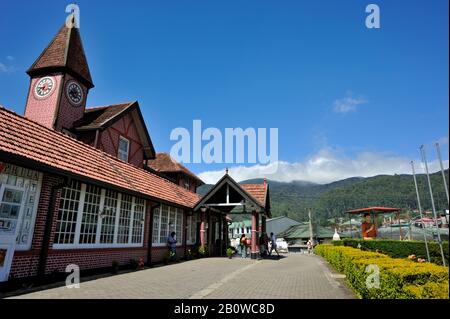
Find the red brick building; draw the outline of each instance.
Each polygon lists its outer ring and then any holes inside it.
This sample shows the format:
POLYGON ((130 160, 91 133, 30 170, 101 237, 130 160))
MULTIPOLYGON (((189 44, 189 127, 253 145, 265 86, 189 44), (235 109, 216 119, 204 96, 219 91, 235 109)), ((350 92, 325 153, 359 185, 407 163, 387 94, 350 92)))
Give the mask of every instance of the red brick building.
MULTIPOLYGON (((87 95, 93 84, 78 29, 63 26, 27 72, 31 78, 24 117, 0 106, 0 282, 17 278, 32 277, 65 272, 66 265, 77 264, 81 270, 111 267, 114 260, 123 265, 140 258, 147 263, 162 261, 167 252, 167 237, 173 230, 177 235, 179 256, 183 256, 189 247, 197 244, 210 245, 210 255, 221 255, 226 244, 227 228, 226 211, 212 207, 196 193, 197 186, 204 184, 196 175, 164 153, 156 154, 137 101, 105 106, 86 108, 87 95), (220 245, 220 249, 213 245, 214 241, 220 245)), ((241 202, 246 200, 257 204, 257 210, 261 216, 270 214, 268 186, 242 188, 236 183, 241 202)))

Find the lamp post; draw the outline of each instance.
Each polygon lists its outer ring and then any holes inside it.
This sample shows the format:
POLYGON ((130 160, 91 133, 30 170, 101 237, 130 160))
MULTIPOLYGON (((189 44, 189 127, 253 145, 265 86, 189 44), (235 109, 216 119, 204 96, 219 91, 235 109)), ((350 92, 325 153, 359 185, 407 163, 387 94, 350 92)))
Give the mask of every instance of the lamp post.
POLYGON ((430 261, 430 257, 427 239, 425 227, 425 224, 423 220, 423 216, 422 211, 420 199, 418 187, 415 172, 414 163, 415 162, 411 161, 411 164, 413 176, 416 192, 420 217, 422 222, 422 226, 424 238, 426 248, 427 258, 429 263, 430 261))
POLYGON ((433 213, 434 218, 435 220, 435 224, 438 238, 438 242, 440 249, 442 258, 442 262, 444 266, 446 266, 444 253, 441 238, 439 229, 438 224, 436 210, 433 195, 431 184, 426 157, 426 155, 424 146, 423 144, 420 148, 421 153, 422 157, 422 161, 424 165, 426 173, 428 184, 430 195, 433 213))
POLYGON ((206 233, 205 226, 205 216, 207 209, 207 207, 206 206, 202 206, 200 209, 202 214, 201 215, 200 233, 200 244, 201 246, 205 246, 205 231, 206 233))

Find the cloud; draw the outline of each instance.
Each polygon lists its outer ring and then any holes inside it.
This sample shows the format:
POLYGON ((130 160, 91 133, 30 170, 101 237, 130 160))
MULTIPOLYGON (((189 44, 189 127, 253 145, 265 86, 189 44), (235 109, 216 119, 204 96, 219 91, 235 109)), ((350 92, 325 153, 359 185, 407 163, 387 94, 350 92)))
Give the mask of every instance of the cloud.
POLYGON ((10 73, 16 70, 17 69, 13 66, 6 65, 0 62, 0 73, 10 73))
MULTIPOLYGON (((294 163, 281 161, 267 165, 256 165, 248 167, 240 166, 230 167, 229 174, 238 181, 256 178, 268 177, 267 178, 275 181, 290 182, 296 180, 308 181, 318 183, 327 183, 351 177, 368 177, 383 174, 391 175, 396 174, 411 174, 411 168, 410 163, 411 159, 386 153, 362 152, 353 157, 347 156, 341 151, 329 148, 323 148, 303 161, 294 163), (268 172, 273 172, 274 166, 278 166, 275 173, 269 175, 268 172)), ((218 171, 207 171, 197 175, 206 183, 214 184, 223 176, 224 170, 218 171)), ((428 163, 430 172, 434 172, 440 169, 438 161, 434 159, 428 163)), ((419 158, 415 158, 415 163, 416 173, 422 173, 423 171, 419 158)), ((449 167, 449 161, 445 159, 444 164, 445 169, 449 167)))
POLYGON ((2 63, 0 63, 0 72, 3 73, 9 72, 8 71, 7 65, 6 67, 3 63, 2 63))
POLYGON ((16 59, 12 56, 6 56, 6 59, 9 61, 13 61, 16 59))
POLYGON ((365 104, 369 102, 368 101, 362 98, 344 97, 346 98, 336 99, 333 103, 333 111, 337 113, 345 113, 349 112, 356 111, 359 105, 365 104))

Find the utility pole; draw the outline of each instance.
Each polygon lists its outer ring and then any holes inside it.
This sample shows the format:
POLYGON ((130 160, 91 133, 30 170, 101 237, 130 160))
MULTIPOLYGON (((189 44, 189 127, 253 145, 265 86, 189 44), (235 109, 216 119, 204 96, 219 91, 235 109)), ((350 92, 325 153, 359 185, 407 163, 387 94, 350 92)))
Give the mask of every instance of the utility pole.
POLYGON ((310 240, 311 242, 314 246, 313 230, 311 216, 311 210, 309 207, 308 212, 309 220, 309 224, 310 240))
POLYGON ((415 172, 414 163, 415 162, 411 161, 412 170, 415 187, 416 191, 418 206, 420 216, 422 223, 422 227, 424 238, 427 256, 428 262, 430 262, 430 257, 426 233, 425 224, 423 220, 423 216, 422 211, 420 199, 418 187, 415 172))
POLYGON ((432 189, 431 182, 429 174, 424 146, 423 144, 420 148, 423 163, 424 163, 426 173, 428 184, 431 200, 433 214, 434 216, 436 229, 438 238, 438 242, 440 249, 442 258, 442 262, 444 266, 446 266, 444 253, 441 239, 440 232, 438 225, 437 215, 434 201, 432 189))

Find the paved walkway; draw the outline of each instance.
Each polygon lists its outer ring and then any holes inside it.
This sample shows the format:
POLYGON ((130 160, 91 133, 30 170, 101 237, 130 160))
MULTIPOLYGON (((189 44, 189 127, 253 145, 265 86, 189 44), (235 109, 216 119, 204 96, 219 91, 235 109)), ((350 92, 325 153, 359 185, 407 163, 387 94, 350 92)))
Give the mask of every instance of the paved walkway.
POLYGON ((317 256, 292 253, 280 259, 265 259, 260 261, 237 258, 230 260, 226 258, 211 258, 199 259, 181 263, 97 279, 80 283, 79 289, 62 287, 44 290, 14 297, 14 298, 80 298, 86 299, 105 298, 174 298, 178 299, 199 298, 247 299, 256 298, 340 298, 354 298, 354 294, 346 287, 341 276, 333 272, 322 258, 317 256))

